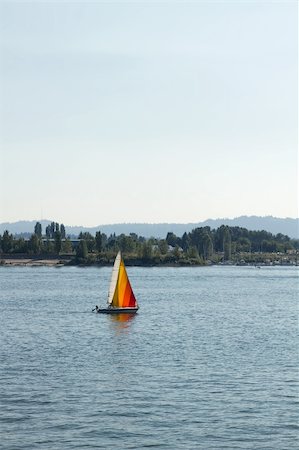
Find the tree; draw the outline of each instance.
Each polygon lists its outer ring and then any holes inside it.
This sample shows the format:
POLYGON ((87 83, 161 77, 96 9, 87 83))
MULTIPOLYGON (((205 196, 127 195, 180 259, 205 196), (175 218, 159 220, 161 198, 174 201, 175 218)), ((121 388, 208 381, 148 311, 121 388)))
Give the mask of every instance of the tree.
POLYGON ((73 250, 71 241, 69 240, 71 239, 64 239, 66 240, 62 241, 61 251, 68 254, 72 253, 73 250))
POLYGON ((172 252, 173 255, 176 260, 177 260, 181 257, 180 248, 178 245, 176 245, 172 252))
POLYGON ((82 259, 86 259, 88 256, 88 251, 86 242, 83 238, 82 240, 80 240, 78 247, 77 245, 76 253, 76 257, 82 259))
MULTIPOLYGON (((277 252, 277 245, 275 241, 273 240, 266 240, 264 239, 261 243, 261 251, 266 252, 277 252)), ((284 246, 282 246, 281 250, 285 249, 284 248, 284 246)))
POLYGON ((187 252, 187 254, 189 258, 199 260, 199 254, 196 246, 190 246, 187 252))
POLYGON ((203 246, 203 257, 205 260, 211 258, 213 253, 213 243, 210 234, 206 233, 204 233, 202 242, 203 246))
POLYGON ((94 236, 91 235, 91 233, 87 232, 82 233, 81 231, 78 237, 80 239, 82 239, 86 241, 87 249, 88 247, 88 252, 92 252, 94 248, 95 244, 95 240, 94 236))
POLYGON ((28 245, 27 241, 24 240, 24 238, 21 238, 14 240, 14 244, 13 253, 27 253, 28 251, 28 245))
POLYGON ((51 237, 51 225, 48 225, 46 228, 46 235, 47 239, 50 239, 51 237))
POLYGON ((142 243, 142 259, 146 260, 150 260, 152 257, 152 246, 150 242, 148 241, 146 241, 142 243))
POLYGON ((11 234, 9 234, 8 230, 5 230, 2 237, 2 244, 1 242, 3 252, 6 253, 8 253, 12 251, 13 247, 13 235, 11 234))
POLYGON ((158 246, 160 251, 162 255, 163 255, 167 254, 168 250, 168 245, 166 240, 165 239, 161 239, 160 241, 159 239, 158 246))
POLYGON ((101 233, 102 241, 102 249, 106 249, 105 248, 107 244, 107 241, 108 239, 106 234, 105 233, 101 233))
POLYGON ((119 249, 118 248, 116 244, 116 239, 115 235, 110 235, 108 239, 107 238, 106 248, 109 250, 111 250, 115 251, 119 249))
POLYGON ((58 230, 56 230, 54 234, 55 246, 55 250, 58 254, 61 250, 62 243, 61 236, 61 232, 58 230))
POLYGON ((136 244, 132 237, 131 236, 127 236, 123 234, 121 234, 118 238, 117 240, 119 247, 122 252, 126 252, 128 253, 133 252, 136 246, 136 244))
POLYGON ((66 235, 66 232, 64 224, 61 224, 60 227, 61 238, 64 239, 65 239, 66 235))
POLYGON ((95 244, 96 250, 100 253, 102 250, 102 235, 100 231, 97 231, 95 237, 95 244))
POLYGON ((188 250, 190 243, 190 239, 189 235, 185 232, 182 237, 181 242, 184 253, 185 252, 188 250))
POLYGON ((226 227, 223 225, 221 225, 215 232, 213 237, 214 247, 214 251, 217 252, 223 252, 223 241, 224 231, 226 227))
POLYGON ((223 235, 223 244, 224 260, 230 260, 231 258, 231 236, 230 232, 229 227, 225 227, 223 235))
POLYGON ((290 238, 288 236, 281 234, 283 233, 278 233, 275 237, 275 239, 279 241, 280 242, 286 242, 290 241, 290 238))
POLYGON ((204 228, 197 228, 193 230, 192 231, 190 234, 190 242, 192 246, 195 246, 199 254, 201 252, 202 248, 203 229, 204 228))
POLYGON ((168 232, 166 238, 166 240, 168 244, 169 245, 173 247, 175 247, 178 243, 179 245, 179 238, 172 232, 168 232))
POLYGON ((250 252, 251 248, 251 243, 249 239, 245 237, 242 237, 238 239, 237 244, 237 248, 236 246, 237 251, 242 252, 250 252))
POLYGON ((55 227, 55 223, 53 222, 51 222, 50 227, 50 238, 53 238, 54 237, 55 227))
POLYGON ((40 222, 36 222, 36 224, 34 228, 34 232, 38 237, 39 238, 43 237, 42 236, 42 226, 40 222))
POLYGON ((41 240, 38 238, 37 234, 32 234, 29 240, 28 245, 29 252, 35 254, 39 254, 41 249, 41 240))
POLYGON ((53 242, 51 242, 48 238, 44 244, 44 251, 48 254, 53 254, 54 252, 54 246, 53 242))

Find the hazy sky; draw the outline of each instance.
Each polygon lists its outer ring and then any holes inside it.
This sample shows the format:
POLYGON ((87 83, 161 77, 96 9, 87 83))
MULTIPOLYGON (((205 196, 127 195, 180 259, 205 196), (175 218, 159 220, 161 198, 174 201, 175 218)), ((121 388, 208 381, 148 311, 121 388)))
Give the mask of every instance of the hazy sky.
POLYGON ((297 216, 297 38, 298 18, 296 1, 268 2, 259 1, 127 2, 57 2, 1 2, 0 118, 1 136, 0 222, 46 218, 73 225, 92 225, 121 222, 194 222, 210 218, 252 215, 297 216))

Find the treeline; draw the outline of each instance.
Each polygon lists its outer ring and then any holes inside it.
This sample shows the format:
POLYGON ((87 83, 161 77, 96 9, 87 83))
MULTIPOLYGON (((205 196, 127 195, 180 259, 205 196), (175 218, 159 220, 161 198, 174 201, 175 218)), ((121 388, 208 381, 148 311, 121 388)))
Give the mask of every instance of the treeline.
POLYGON ((58 254, 62 251, 71 252, 73 251, 72 245, 69 239, 66 239, 65 226, 54 222, 47 226, 45 231, 45 235, 42 234, 42 225, 38 221, 34 227, 34 231, 28 240, 23 237, 15 237, 6 230, 0 238, 0 252, 6 254, 28 254, 32 255, 45 254, 58 254))
POLYGON ((185 233, 180 238, 170 231, 164 239, 146 239, 134 233, 128 235, 122 234, 117 236, 113 233, 109 236, 99 231, 94 236, 87 232, 80 233, 77 239, 72 239, 66 235, 65 226, 54 222, 47 226, 44 233, 41 224, 37 222, 29 239, 25 239, 21 237, 15 237, 7 231, 0 235, 0 253, 5 254, 54 255, 68 255, 73 262, 95 262, 104 263, 111 262, 119 249, 123 252, 127 260, 131 261, 150 262, 154 264, 165 263, 196 264, 205 264, 209 262, 215 263, 223 261, 236 261, 242 257, 250 261, 254 260, 251 255, 262 254, 283 254, 295 252, 299 247, 299 241, 291 239, 287 236, 280 233, 275 235, 265 231, 252 231, 239 227, 220 226, 217 230, 209 227, 196 228, 189 233, 185 233))

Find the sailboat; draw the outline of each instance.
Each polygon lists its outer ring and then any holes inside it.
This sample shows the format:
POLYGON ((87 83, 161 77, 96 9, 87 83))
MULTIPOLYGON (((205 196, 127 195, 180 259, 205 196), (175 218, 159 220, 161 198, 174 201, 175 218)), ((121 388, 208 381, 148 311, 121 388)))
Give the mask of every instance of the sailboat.
POLYGON ((116 257, 113 268, 108 296, 108 308, 97 308, 97 313, 105 313, 109 314, 114 313, 136 313, 139 307, 131 286, 127 273, 124 262, 121 255, 121 252, 119 251, 116 257))

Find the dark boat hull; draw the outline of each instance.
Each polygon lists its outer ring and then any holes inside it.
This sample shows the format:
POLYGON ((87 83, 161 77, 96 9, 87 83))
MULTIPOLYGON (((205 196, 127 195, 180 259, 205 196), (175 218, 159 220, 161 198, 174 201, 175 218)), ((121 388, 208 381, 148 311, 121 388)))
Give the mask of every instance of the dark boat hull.
POLYGON ((133 314, 137 312, 138 310, 138 308, 128 307, 126 308, 105 308, 99 309, 98 308, 97 313, 108 314, 133 314))

